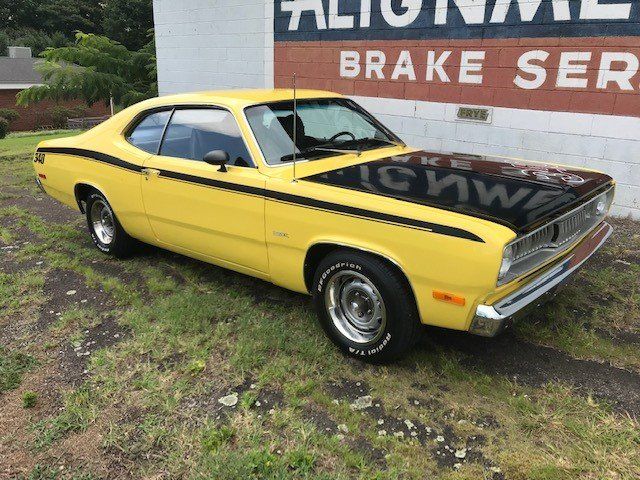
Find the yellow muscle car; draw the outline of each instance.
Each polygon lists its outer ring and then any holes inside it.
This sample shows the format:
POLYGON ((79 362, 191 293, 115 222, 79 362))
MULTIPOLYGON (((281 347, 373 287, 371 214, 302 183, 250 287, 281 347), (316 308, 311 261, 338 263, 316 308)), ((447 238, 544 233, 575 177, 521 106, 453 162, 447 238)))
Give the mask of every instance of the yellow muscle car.
POLYGON ((409 147, 352 100, 327 92, 278 90, 193 93, 152 99, 126 109, 104 123, 76 137, 43 141, 33 157, 38 183, 46 193, 84 213, 95 245, 102 251, 122 258, 131 253, 137 241, 147 243, 269 281, 290 290, 312 294, 322 328, 344 352, 374 362, 388 361, 404 353, 418 339, 421 323, 494 337, 530 306, 537 306, 594 253, 611 234, 611 227, 604 221, 613 199, 614 183, 610 177, 594 171, 486 157, 418 151, 409 147))

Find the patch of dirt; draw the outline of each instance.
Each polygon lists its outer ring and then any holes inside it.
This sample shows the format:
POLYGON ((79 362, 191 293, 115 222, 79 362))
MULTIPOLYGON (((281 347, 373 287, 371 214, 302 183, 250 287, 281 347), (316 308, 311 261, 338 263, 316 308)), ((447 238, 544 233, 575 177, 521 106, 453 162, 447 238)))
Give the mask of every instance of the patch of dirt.
POLYGON ((304 406, 302 411, 303 417, 311 422, 319 432, 329 435, 340 433, 338 431, 337 424, 323 407, 313 402, 310 402, 304 406))
POLYGON ((67 344, 63 349, 59 351, 59 364, 61 371, 65 372, 65 381, 71 385, 78 386, 84 382, 89 374, 86 369, 89 358, 92 353, 103 348, 111 347, 124 340, 129 335, 129 331, 125 328, 121 326, 111 317, 107 317, 98 324, 84 331, 84 337, 80 345, 75 346, 71 344, 67 344))
POLYGON ((103 438, 101 431, 105 431, 100 426, 96 425, 92 425, 87 430, 69 435, 62 439, 60 443, 56 444, 49 456, 54 463, 49 463, 61 467, 63 471, 71 471, 75 468, 81 467, 84 472, 91 472, 93 477, 104 478, 116 478, 107 457, 102 446, 103 438))
MULTIPOLYGON (((37 314, 38 307, 37 303, 29 303, 23 304, 22 310, 11 316, 4 315, 0 315, 0 345, 12 346, 19 345, 24 348, 25 343, 30 337, 34 330, 34 324, 28 320, 37 314)), ((40 265, 33 261, 18 261, 10 254, 0 254, 0 273, 6 274, 11 276, 16 275, 28 269, 37 269, 42 268, 42 264, 40 265)))
POLYGON ((344 378, 338 381, 333 381, 326 384, 325 389, 330 396, 335 399, 346 399, 354 401, 359 397, 369 395, 371 391, 371 389, 367 383, 363 381, 358 381, 344 378))
MULTIPOLYGON (((285 404, 284 397, 284 393, 280 390, 274 389, 268 388, 263 388, 258 391, 257 396, 251 407, 263 414, 268 413, 273 409, 281 408, 285 404)), ((249 388, 251 388, 250 384, 249 388)))
POLYGON ((361 435, 358 435, 353 438, 348 438, 346 442, 352 450, 358 451, 367 457, 371 461, 380 467, 384 467, 386 464, 386 452, 380 448, 376 448, 367 438, 361 435))
POLYGON ((16 478, 20 475, 25 475, 40 461, 40 455, 33 453, 32 448, 34 438, 29 427, 31 423, 49 416, 61 408, 61 392, 59 388, 60 373, 56 370, 55 365, 50 364, 42 366, 32 373, 25 375, 21 385, 17 389, 0 394, 0 460, 0 478, 16 478), (31 409, 24 409, 22 403, 22 394, 27 391, 35 392, 38 396, 36 406, 31 409))
POLYGON ((627 412, 635 417, 640 417, 640 375, 629 371, 593 361, 576 359, 558 350, 521 341, 510 332, 506 332, 497 338, 487 339, 457 332, 434 329, 429 329, 429 340, 445 350, 459 351, 466 354, 464 363, 470 367, 479 369, 488 374, 502 375, 527 385, 540 386, 549 382, 558 381, 568 384, 584 394, 592 394, 597 398, 607 401, 617 410, 627 412))
POLYGON ((35 196, 24 190, 20 192, 16 192, 17 197, 8 199, 3 202, 3 206, 15 206, 26 210, 38 216, 48 223, 53 224, 65 224, 77 222, 81 215, 79 212, 49 198, 39 194, 35 196))
POLYGON ((182 402, 185 408, 192 409, 202 412, 205 416, 219 424, 225 424, 234 413, 239 408, 243 393, 250 390, 258 393, 257 387, 251 379, 235 384, 230 383, 221 377, 212 387, 208 393, 194 397, 185 397, 182 402), (223 404, 220 400, 230 396, 236 397, 235 403, 227 405, 223 404))
POLYGON ((185 357, 184 353, 175 352, 161 359, 158 363, 158 367, 161 371, 165 372, 171 370, 181 363, 185 357))
POLYGON ((95 309, 98 314, 111 311, 116 306, 110 295, 100 288, 89 287, 84 277, 73 271, 58 269, 53 269, 46 276, 43 292, 47 299, 41 307, 40 314, 37 324, 37 329, 43 330, 53 323, 67 310, 72 307, 95 309))
MULTIPOLYGON (((463 440, 456 435, 452 426, 446 423, 446 414, 440 424, 428 426, 421 421, 412 417, 389 413, 381 401, 371 398, 371 405, 365 408, 354 408, 358 398, 370 395, 370 387, 364 382, 344 379, 338 382, 330 382, 326 388, 335 397, 349 402, 353 409, 368 417, 373 421, 379 437, 394 437, 402 441, 415 441, 428 447, 439 468, 456 469, 465 463, 473 463, 482 465, 486 469, 493 467, 494 463, 485 457, 481 449, 484 444, 484 437, 475 435, 469 436, 463 440)), ((375 460, 380 461, 384 460, 384 454, 378 449, 371 451, 362 443, 362 439, 356 438, 351 441, 355 447, 375 460), (360 450, 359 445, 365 449, 360 450)), ((412 397, 407 400, 414 409, 418 405, 429 405, 429 402, 412 397)), ((494 419, 480 419, 478 424, 497 424, 494 419)), ((498 479, 500 474, 494 473, 490 478, 498 479)))
POLYGON ((596 332, 600 337, 608 339, 616 346, 622 346, 631 344, 634 345, 640 345, 640 333, 633 332, 613 329, 609 330, 597 329, 596 332))

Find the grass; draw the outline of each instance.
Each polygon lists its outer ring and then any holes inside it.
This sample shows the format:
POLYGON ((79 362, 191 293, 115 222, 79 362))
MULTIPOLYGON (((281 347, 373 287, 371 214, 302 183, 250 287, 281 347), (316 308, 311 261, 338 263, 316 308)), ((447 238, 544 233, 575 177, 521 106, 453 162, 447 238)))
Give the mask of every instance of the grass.
MULTIPOLYGON (((0 386, 7 392, 0 416, 13 406, 23 412, 22 423, 11 424, 19 441, 6 444, 8 464, 21 469, 24 478, 115 478, 125 470, 134 478, 249 479, 498 479, 631 479, 640 477, 640 424, 607 404, 558 381, 532 385, 470 366, 469 355, 445 344, 427 342, 404 361, 384 367, 369 366, 344 358, 330 345, 313 316, 308 300, 243 276, 151 249, 123 262, 96 254, 78 221, 50 228, 44 218, 6 198, 0 200, 0 236, 22 245, 6 257, 21 267, 14 273, 0 273, 0 329, 9 322, 23 333, 0 350, 0 386), (45 281, 61 270, 76 272, 92 290, 102 289, 113 302, 83 307, 64 295, 60 315, 37 331, 45 281), (371 394, 373 407, 360 411, 350 407, 358 395, 371 394), (58 372, 47 379, 48 396, 33 385, 40 372, 58 372), (100 341, 87 357, 76 356, 74 349, 86 345, 92 338, 100 341), (23 411, 24 394, 38 392, 36 409, 23 411), (234 392, 239 397, 235 407, 224 407, 218 400, 234 392), (454 459, 452 451, 470 448, 464 460, 454 459), (99 330, 105 319, 112 319, 119 327, 99 330), (26 230, 33 240, 28 246, 19 243, 26 230), (415 426, 421 437, 412 437, 406 421, 415 426), (67 462, 62 472, 51 459, 67 462), (442 451, 450 461, 441 464, 442 451)), ((575 358, 591 358, 640 372, 637 345, 617 342, 601 334, 603 329, 634 332, 638 330, 637 262, 632 261, 638 244, 632 235, 607 248, 598 268, 587 268, 545 315, 517 327, 517 336, 539 344, 550 345, 575 358)), ((0 186, 28 189, 32 179, 30 157, 15 146, 0 162, 0 186)))
POLYGON ((516 328, 519 336, 564 350, 579 358, 604 360, 618 366, 640 370, 640 351, 635 343, 619 343, 605 334, 625 331, 640 335, 640 264, 633 261, 640 251, 640 234, 631 234, 621 242, 605 247, 604 255, 606 262, 596 268, 587 268, 580 271, 576 279, 564 288, 556 300, 547 306, 543 314, 534 322, 521 322, 516 328))
POLYGON ((34 447, 37 449, 42 449, 48 447, 55 441, 72 432, 84 431, 95 418, 97 414, 97 408, 92 398, 93 394, 87 387, 74 392, 66 397, 64 407, 61 414, 49 419, 44 419, 34 424, 33 429, 35 438, 34 447))
POLYGON ((0 393, 15 389, 20 386, 23 375, 34 367, 37 363, 34 357, 24 353, 15 351, 9 351, 5 348, 0 346, 0 393))
POLYGON ((7 156, 27 155, 33 153, 37 144, 43 140, 61 138, 76 135, 81 132, 78 130, 56 130, 52 131, 32 132, 19 132, 11 133, 4 139, 0 140, 0 157, 7 156))
POLYGON ((22 394, 22 398, 23 408, 28 409, 35 407, 37 403, 38 397, 37 393, 32 391, 27 391, 22 394))
POLYGON ((26 269, 16 274, 0 272, 0 319, 12 317, 26 310, 29 310, 38 305, 40 301, 40 292, 44 283, 44 279, 40 272, 36 270, 26 270, 26 269))

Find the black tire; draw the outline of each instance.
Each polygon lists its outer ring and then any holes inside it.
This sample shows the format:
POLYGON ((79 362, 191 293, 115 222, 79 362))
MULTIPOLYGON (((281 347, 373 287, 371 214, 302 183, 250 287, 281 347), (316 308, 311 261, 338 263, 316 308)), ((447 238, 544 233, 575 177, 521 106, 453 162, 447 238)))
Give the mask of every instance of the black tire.
MULTIPOLYGON (((385 261, 375 256, 351 250, 341 249, 331 253, 321 261, 314 276, 312 291, 317 314, 324 330, 332 340, 344 353, 370 363, 386 363, 397 359, 406 354, 417 341, 420 331, 420 322, 413 294, 405 278, 394 268, 385 261), (358 284, 375 292, 362 304, 366 307, 353 310, 346 307, 351 313, 353 319, 357 315, 370 313, 374 308, 367 307, 380 296, 383 301, 377 302, 380 310, 386 314, 386 320, 382 321, 382 313, 376 323, 375 313, 370 316, 373 327, 374 333, 365 332, 373 338, 356 341, 348 335, 356 336, 361 333, 348 319, 348 315, 339 313, 344 311, 334 306, 342 303, 332 301, 336 296, 342 299, 349 299, 349 295, 357 295, 357 298, 367 297, 367 293, 358 292, 358 284), (347 325, 342 321, 336 318, 347 319, 347 325)), ((345 305, 357 305, 347 300, 345 305)))
POLYGON ((119 258, 124 258, 132 254, 136 245, 136 241, 126 233, 116 216, 106 197, 101 193, 94 190, 87 195, 85 207, 85 214, 89 231, 92 239, 97 248, 104 253, 119 258), (112 227, 109 231, 112 238, 108 241, 107 235, 98 231, 101 227, 96 225, 92 218, 96 218, 96 211, 103 208, 105 216, 110 217, 112 227))

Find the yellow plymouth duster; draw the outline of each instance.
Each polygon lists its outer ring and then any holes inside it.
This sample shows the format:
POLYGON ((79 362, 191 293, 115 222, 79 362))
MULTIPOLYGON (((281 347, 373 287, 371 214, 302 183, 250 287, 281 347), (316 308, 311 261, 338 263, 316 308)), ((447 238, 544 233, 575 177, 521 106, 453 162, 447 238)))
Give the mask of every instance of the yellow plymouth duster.
POLYGON ((131 253, 140 241, 269 281, 288 289, 312 295, 320 322, 329 337, 346 353, 373 362, 389 361, 406 352, 417 339, 421 323, 494 337, 530 307, 536 307, 592 255, 611 234, 611 226, 604 221, 613 199, 614 183, 609 176, 589 170, 459 154, 423 152, 409 147, 356 103, 337 94, 318 91, 256 90, 196 93, 155 98, 127 108, 104 123, 76 137, 43 141, 33 157, 38 184, 51 196, 85 214, 93 242, 102 251, 122 258, 131 253))

